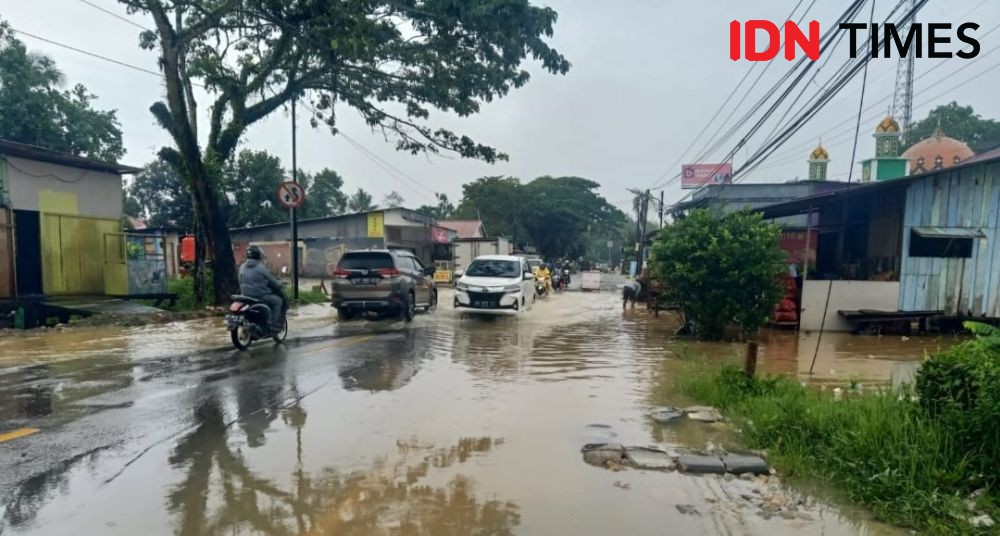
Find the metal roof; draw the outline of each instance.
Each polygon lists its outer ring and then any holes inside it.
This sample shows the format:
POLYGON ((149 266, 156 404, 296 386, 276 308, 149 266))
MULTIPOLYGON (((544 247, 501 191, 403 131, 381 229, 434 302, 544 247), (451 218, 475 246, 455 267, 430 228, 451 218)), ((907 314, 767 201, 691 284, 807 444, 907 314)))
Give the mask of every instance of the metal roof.
POLYGON ((913 230, 918 236, 929 238, 984 238, 987 236, 983 230, 978 228, 946 227, 926 227, 914 227, 913 230))
POLYGON ((112 162, 106 162, 90 158, 76 156, 32 145, 0 139, 0 155, 10 156, 56 164, 83 169, 119 174, 135 174, 143 169, 112 162))

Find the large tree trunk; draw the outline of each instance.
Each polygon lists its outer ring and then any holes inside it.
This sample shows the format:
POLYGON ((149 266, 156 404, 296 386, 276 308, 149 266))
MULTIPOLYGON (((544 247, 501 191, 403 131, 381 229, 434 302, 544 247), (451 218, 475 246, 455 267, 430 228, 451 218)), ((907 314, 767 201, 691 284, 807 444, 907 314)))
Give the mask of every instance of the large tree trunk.
POLYGON ((212 261, 213 281, 213 297, 215 305, 221 305, 239 290, 235 260, 227 225, 218 201, 215 187, 208 175, 204 165, 198 166, 202 172, 192 176, 193 193, 196 199, 198 220, 212 261))

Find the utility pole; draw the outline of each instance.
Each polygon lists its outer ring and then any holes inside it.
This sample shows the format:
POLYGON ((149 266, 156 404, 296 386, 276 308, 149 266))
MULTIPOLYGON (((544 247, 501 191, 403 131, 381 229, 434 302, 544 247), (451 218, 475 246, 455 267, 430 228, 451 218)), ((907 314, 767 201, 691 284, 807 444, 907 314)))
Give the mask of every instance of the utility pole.
MULTIPOLYGON (((291 248, 292 270, 292 295, 294 300, 298 300, 299 296, 299 263, 297 209, 293 207, 290 209, 291 229, 291 248)), ((297 185, 297 142, 296 111, 297 95, 292 98, 291 107, 292 139, 292 179, 297 185)))
POLYGON ((644 193, 641 207, 639 241, 636 276, 640 275, 642 270, 643 265, 645 244, 644 245, 647 225, 648 207, 650 199, 650 193, 648 189, 644 193))
POLYGON ((663 227, 664 205, 664 192, 662 189, 660 194, 659 211, 659 227, 662 231, 663 227))

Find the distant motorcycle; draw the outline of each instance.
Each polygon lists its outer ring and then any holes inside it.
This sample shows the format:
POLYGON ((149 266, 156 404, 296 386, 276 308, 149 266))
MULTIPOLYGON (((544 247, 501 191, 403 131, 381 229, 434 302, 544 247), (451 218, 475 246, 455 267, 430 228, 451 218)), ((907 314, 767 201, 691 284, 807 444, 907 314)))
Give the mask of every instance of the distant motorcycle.
POLYGON ((226 318, 227 327, 230 332, 233 345, 238 349, 247 350, 253 341, 270 337, 277 343, 282 343, 287 335, 287 304, 283 305, 280 325, 273 329, 270 325, 271 310, 268 305, 262 301, 244 295, 233 295, 230 311, 226 318))
POLYGON ((554 284, 557 290, 566 290, 569 286, 571 280, 570 273, 569 269, 563 269, 561 273, 558 277, 558 283, 554 279, 554 284))

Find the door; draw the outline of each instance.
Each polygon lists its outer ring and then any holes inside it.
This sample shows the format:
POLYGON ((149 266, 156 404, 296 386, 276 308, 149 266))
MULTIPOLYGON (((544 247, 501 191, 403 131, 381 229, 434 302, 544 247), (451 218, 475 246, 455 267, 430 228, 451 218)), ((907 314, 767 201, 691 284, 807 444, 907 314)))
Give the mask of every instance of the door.
POLYGON ((415 296, 418 303, 425 304, 430 302, 430 279, 420 261, 413 257, 407 257, 406 260, 414 282, 414 286, 415 296))
POLYGON ((57 214, 42 214, 40 219, 43 285, 46 294, 127 294, 125 264, 117 260, 125 255, 120 221, 115 220, 57 214), (106 262, 106 254, 112 254, 111 263, 106 262), (116 253, 117 248, 121 253, 116 253))
MULTIPOLYGON (((530 296, 534 298, 535 289, 534 288, 534 279, 531 266, 526 261, 522 260, 522 266, 521 270, 522 274, 521 280, 522 295, 526 297, 530 296), (531 277, 525 280, 525 273, 526 274, 531 277)), ((526 299, 526 303, 530 305, 535 300, 531 299, 526 299)))
POLYGON ((18 297, 36 296, 43 294, 42 275, 42 261, 40 239, 40 216, 38 212, 30 211, 14 210, 14 237, 16 289, 18 297))

